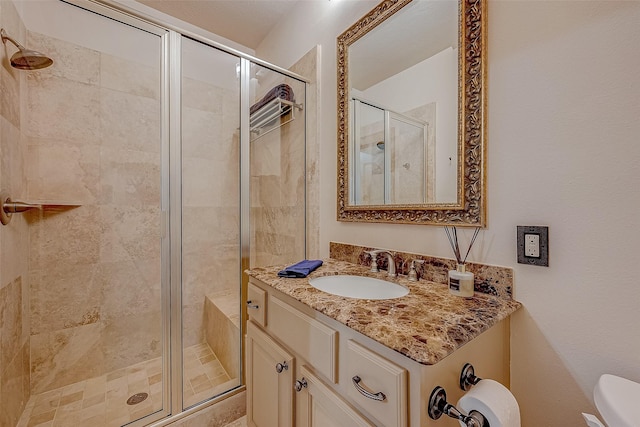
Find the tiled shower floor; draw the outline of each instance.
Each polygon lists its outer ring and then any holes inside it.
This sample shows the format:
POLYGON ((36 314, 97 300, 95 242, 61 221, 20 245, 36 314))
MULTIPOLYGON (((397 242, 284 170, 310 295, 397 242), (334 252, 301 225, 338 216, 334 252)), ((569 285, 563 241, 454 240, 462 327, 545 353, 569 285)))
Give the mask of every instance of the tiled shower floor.
MULTIPOLYGON (((162 359, 158 358, 115 371, 105 375, 76 383, 40 394, 32 395, 22 415, 17 427, 75 427, 79 426, 106 427, 117 427, 161 409, 162 405, 162 359), (135 393, 146 393, 150 396, 142 402, 135 405, 127 405, 126 400, 135 393)), ((226 382, 232 381, 207 343, 202 343, 185 349, 184 354, 185 377, 184 392, 186 407, 226 390, 226 382)))

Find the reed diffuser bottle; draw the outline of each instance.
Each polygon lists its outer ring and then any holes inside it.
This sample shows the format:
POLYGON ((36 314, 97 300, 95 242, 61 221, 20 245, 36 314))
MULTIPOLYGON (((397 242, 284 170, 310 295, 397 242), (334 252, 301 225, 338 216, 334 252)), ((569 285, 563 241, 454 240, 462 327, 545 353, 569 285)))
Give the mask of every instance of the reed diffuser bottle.
POLYGON ((464 297, 470 297, 474 296, 474 274, 466 271, 466 267, 464 263, 458 263, 456 270, 448 270, 449 286, 449 292, 454 295, 464 297))
POLYGON ((453 295, 464 297, 474 297, 474 274, 466 271, 466 260, 478 234, 480 229, 476 227, 468 249, 464 258, 461 257, 457 235, 457 231, 455 227, 451 227, 451 231, 448 226, 444 228, 454 253, 457 263, 456 270, 448 270, 449 288, 449 292, 453 295))

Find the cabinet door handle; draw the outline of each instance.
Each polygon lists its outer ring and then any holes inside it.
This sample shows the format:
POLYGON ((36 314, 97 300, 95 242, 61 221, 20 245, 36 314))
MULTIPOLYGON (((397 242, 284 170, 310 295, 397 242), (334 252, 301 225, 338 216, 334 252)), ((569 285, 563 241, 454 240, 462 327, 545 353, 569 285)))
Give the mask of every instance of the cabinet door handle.
POLYGON ((308 386, 307 380, 304 377, 300 380, 296 380, 295 385, 294 387, 297 392, 300 392, 303 388, 307 388, 308 386))
POLYGON ((252 300, 249 300, 245 303, 247 304, 247 308, 252 309, 259 309, 259 305, 255 304, 252 303, 252 300))
POLYGON ((284 363, 277 363, 276 366, 276 372, 279 373, 283 372, 283 370, 288 370, 288 365, 286 361, 282 362, 284 363))
POLYGON ((360 377, 356 375, 352 379, 354 385, 357 390, 364 396, 370 399, 378 401, 383 401, 386 399, 386 395, 382 392, 373 393, 367 390, 362 386, 360 385, 361 379, 360 377))

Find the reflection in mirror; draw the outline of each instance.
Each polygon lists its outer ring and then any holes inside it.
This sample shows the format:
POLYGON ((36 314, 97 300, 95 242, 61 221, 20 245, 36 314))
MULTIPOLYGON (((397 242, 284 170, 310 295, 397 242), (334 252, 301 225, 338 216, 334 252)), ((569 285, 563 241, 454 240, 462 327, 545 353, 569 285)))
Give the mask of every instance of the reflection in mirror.
POLYGON ((353 179, 350 189, 350 199, 354 205, 383 205, 445 203, 457 203, 457 158, 458 148, 457 119, 458 64, 457 3, 453 1, 414 0, 348 47, 351 124, 353 145, 362 149, 363 130, 375 131, 366 120, 367 114, 363 109, 363 105, 385 111, 385 118, 379 122, 381 139, 387 150, 352 156, 349 165, 353 179), (374 155, 374 165, 369 165, 370 155, 374 155), (359 186, 371 184, 372 188, 365 189, 359 186), (364 197, 368 193, 379 197, 364 197))
POLYGON ((353 205, 409 204, 422 204, 433 200, 433 176, 426 176, 434 171, 433 164, 427 164, 432 158, 434 127, 435 123, 418 119, 388 110, 354 98, 352 108, 353 152, 351 169, 354 182, 350 185, 353 205))
POLYGON ((485 225, 484 187, 484 88, 485 72, 484 57, 485 41, 484 0, 385 0, 338 37, 338 219, 345 221, 391 222, 464 225, 485 225))

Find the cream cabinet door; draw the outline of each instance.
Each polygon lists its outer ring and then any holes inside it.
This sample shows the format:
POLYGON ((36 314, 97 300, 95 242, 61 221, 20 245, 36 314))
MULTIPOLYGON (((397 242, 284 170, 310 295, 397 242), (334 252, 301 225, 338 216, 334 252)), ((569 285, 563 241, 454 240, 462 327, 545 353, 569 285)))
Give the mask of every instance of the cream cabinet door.
POLYGON ((354 427, 358 426, 367 427, 376 427, 365 418, 331 389, 324 384, 312 373, 304 366, 302 366, 296 384, 296 391, 298 390, 296 397, 296 427, 354 427))
POLYGON ((294 358, 254 323, 250 320, 247 326, 246 349, 247 373, 246 379, 247 387, 247 422, 249 427, 293 427, 293 396, 294 358))

